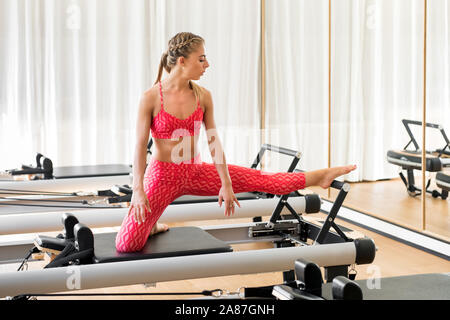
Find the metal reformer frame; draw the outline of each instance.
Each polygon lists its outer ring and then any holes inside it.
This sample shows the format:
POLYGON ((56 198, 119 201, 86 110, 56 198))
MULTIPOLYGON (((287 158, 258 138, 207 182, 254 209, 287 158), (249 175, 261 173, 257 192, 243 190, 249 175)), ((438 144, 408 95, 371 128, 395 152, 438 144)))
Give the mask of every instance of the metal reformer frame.
MULTIPOLYGON (((299 245, 307 245, 308 238, 313 240, 314 244, 336 243, 351 242, 353 239, 348 238, 335 222, 338 212, 344 201, 346 196, 350 189, 350 185, 334 180, 331 186, 339 191, 338 195, 322 226, 320 227, 302 218, 295 211, 288 202, 289 196, 301 195, 298 191, 281 196, 268 222, 260 222, 248 227, 248 237, 253 241, 257 239, 263 240, 272 237, 275 245, 278 248, 299 245), (281 215, 283 208, 288 208, 291 215, 281 215), (331 231, 332 227, 335 232, 331 231)), ((302 170, 295 169, 301 157, 301 153, 290 149, 276 147, 269 144, 264 144, 261 148, 256 158, 251 167, 256 168, 260 162, 266 150, 277 152, 286 155, 292 156, 293 159, 289 167, 288 172, 301 172, 302 170)), ((331 281, 337 276, 348 276, 348 266, 335 266, 325 268, 325 276, 327 281, 331 281)), ((295 278, 294 269, 283 273, 284 280, 289 281, 295 278)), ((223 231, 218 234, 211 230, 206 230, 219 239, 223 231)), ((259 218, 254 218, 255 222, 259 218)))
MULTIPOLYGON (((401 167, 407 171, 407 177, 406 179, 402 172, 398 172, 401 178, 406 187, 409 194, 414 197, 420 195, 422 191, 421 189, 415 186, 414 169, 413 167, 403 166, 401 167)), ((410 120, 403 119, 402 122, 410 138, 410 140, 402 150, 411 151, 407 149, 411 143, 413 144, 415 149, 413 152, 419 152, 420 148, 409 126, 410 125, 415 125, 422 126, 422 121, 418 121, 410 120)), ((443 148, 434 151, 438 153, 437 158, 441 158, 443 154, 444 155, 450 156, 450 141, 447 136, 442 126, 437 124, 429 123, 425 123, 426 127, 437 129, 441 132, 441 134, 446 144, 443 148)), ((441 193, 436 190, 428 190, 431 183, 431 179, 429 179, 426 185, 425 191, 431 194, 436 198, 440 196, 445 200, 448 196, 448 191, 444 190, 443 189, 441 193)), ((426 151, 427 154, 431 154, 433 152, 426 151)))

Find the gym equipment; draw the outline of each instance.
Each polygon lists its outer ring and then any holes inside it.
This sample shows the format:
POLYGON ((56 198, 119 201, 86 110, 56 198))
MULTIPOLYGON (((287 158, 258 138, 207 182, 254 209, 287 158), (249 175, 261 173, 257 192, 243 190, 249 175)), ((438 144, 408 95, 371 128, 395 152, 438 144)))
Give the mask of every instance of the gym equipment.
POLYGON ((370 278, 363 280, 351 280, 347 277, 343 276, 337 276, 330 282, 324 283, 321 275, 321 271, 318 265, 304 258, 300 258, 295 261, 295 280, 276 285, 261 287, 246 287, 239 290, 232 296, 225 297, 228 299, 259 299, 300 300, 450 300, 450 273, 419 274, 415 275, 402 276, 382 278, 370 278))
MULTIPOLYGON (((0 274, 0 296, 12 296, 20 294, 69 291, 75 289, 66 284, 76 268, 81 289, 135 284, 230 275, 282 271, 289 270, 296 259, 303 257, 331 270, 337 267, 341 273, 346 265, 371 263, 375 256, 376 246, 370 238, 364 238, 340 243, 305 245, 300 240, 296 241, 299 246, 280 246, 280 248, 232 252, 229 244, 237 241, 249 242, 250 234, 244 235, 236 231, 234 226, 217 226, 205 230, 195 227, 185 227, 173 228, 166 232, 152 236, 142 251, 135 253, 119 253, 115 251, 114 241, 115 233, 107 234, 95 234, 86 226, 77 222, 76 218, 67 214, 63 218, 65 232, 58 238, 36 237, 36 248, 61 252, 42 270, 35 270, 4 273, 0 274), (218 237, 229 227, 228 240, 218 237)), ((295 242, 294 237, 278 230, 271 235, 260 236, 258 241, 295 242)), ((335 277, 339 275, 334 272, 330 272, 335 277)))
MULTIPOLYGON (((349 190, 349 184, 334 181, 331 186, 340 190, 338 197, 323 224, 319 225, 304 218, 288 202, 288 198, 303 199, 305 211, 319 212, 320 208, 320 198, 316 195, 302 195, 297 192, 289 195, 282 195, 279 200, 272 195, 264 195, 267 199, 252 202, 256 203, 271 200, 277 204, 268 222, 255 222, 261 219, 256 218, 253 223, 201 228, 173 228, 167 232, 158 234, 149 238, 147 246, 139 253, 119 253, 115 251, 115 233, 103 233, 95 234, 85 225, 79 222, 76 216, 71 214, 63 215, 64 232, 54 238, 46 236, 38 236, 35 240, 35 248, 30 249, 19 270, 32 254, 39 251, 54 258, 44 270, 25 271, 0 275, 0 294, 13 295, 19 292, 43 292, 66 291, 61 276, 67 277, 67 268, 76 267, 83 271, 82 278, 88 281, 82 288, 102 287, 145 282, 164 281, 221 275, 282 271, 285 279, 292 279, 293 271, 287 271, 290 265, 299 255, 311 258, 325 268, 325 276, 328 282, 337 276, 348 274, 348 266, 355 263, 369 263, 373 261, 375 253, 375 246, 372 240, 367 238, 353 240, 347 232, 333 222, 349 190), (256 241, 273 242, 277 249, 258 250, 242 252, 231 252, 230 244, 252 242, 256 241), (282 215, 282 209, 287 209, 290 215, 282 215)), ((295 155, 289 170, 294 170, 301 154, 277 147, 276 151, 295 155)), ((276 150, 272 146, 264 145, 254 164, 256 166, 265 150, 276 150)), ((206 203, 186 204, 182 206, 168 206, 173 208, 193 205, 200 206, 206 203)), ((256 194, 252 194, 249 199, 254 199, 256 194)), ((80 211, 74 214, 84 213, 80 211)))
POLYGON ((82 190, 85 192, 95 191, 99 189, 108 188, 116 184, 130 184, 132 171, 131 166, 119 164, 53 167, 52 160, 39 153, 36 156, 36 166, 24 165, 19 169, 10 169, 0 173, 0 196, 5 197, 8 195, 16 196, 21 194, 38 195, 49 195, 57 196, 61 193, 71 193, 71 196, 77 196, 72 190, 82 190))
POLYGON ((36 158, 36 166, 24 165, 19 169, 11 169, 1 173, 5 176, 17 177, 20 176, 27 176, 31 178, 31 180, 52 179, 61 179, 80 178, 93 177, 114 176, 129 175, 131 172, 131 166, 119 164, 96 165, 82 166, 73 166, 53 167, 53 161, 40 153, 37 153, 36 158))
MULTIPOLYGON (((387 155, 387 161, 392 164, 398 165, 403 170, 407 170, 407 179, 400 170, 399 174, 407 189, 408 194, 413 197, 415 197, 421 194, 422 190, 415 186, 414 170, 422 170, 422 153, 409 125, 417 125, 422 126, 422 122, 420 121, 407 120, 403 119, 402 122, 405 127, 410 138, 410 140, 403 150, 388 150, 387 155), (411 142, 416 149, 412 151, 407 149, 411 142)), ((446 144, 442 149, 438 149, 434 151, 426 151, 426 171, 431 172, 437 172, 446 167, 450 167, 450 142, 442 126, 436 124, 426 123, 426 127, 437 129, 439 130, 446 144)), ((431 194, 435 198, 440 197, 445 200, 448 196, 448 190, 443 189, 442 192, 435 190, 428 190, 431 182, 430 178, 427 183, 425 191, 431 194)))

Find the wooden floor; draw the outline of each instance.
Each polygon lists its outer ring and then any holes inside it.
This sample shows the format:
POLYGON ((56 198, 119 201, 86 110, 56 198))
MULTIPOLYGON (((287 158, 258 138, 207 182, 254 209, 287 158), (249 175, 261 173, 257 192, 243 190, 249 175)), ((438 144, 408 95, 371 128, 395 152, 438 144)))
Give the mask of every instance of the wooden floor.
MULTIPOLYGON (((360 232, 374 240, 378 249, 375 260, 371 265, 356 266, 357 274, 357 279, 370 279, 378 277, 387 277, 431 273, 443 273, 450 272, 450 262, 443 259, 351 224, 337 218, 336 222, 341 225, 360 232)), ((343 205, 354 207, 366 212, 373 212, 373 215, 418 229, 421 227, 421 215, 420 198, 415 199, 408 196, 403 185, 398 178, 388 181, 361 183, 354 183, 343 205)), ((206 289, 214 289, 218 288, 232 292, 241 287, 261 286, 282 283, 282 273, 257 274, 219 277, 158 283, 153 286, 136 285, 76 291, 76 293, 112 293, 125 292, 129 293, 176 292, 199 292, 206 289)), ((430 208, 427 227, 430 231, 441 234, 443 238, 449 237, 449 219, 448 200, 434 199, 430 196, 426 209, 430 208)), ((193 225, 201 226, 207 225, 250 222, 250 219, 202 221, 170 224, 170 227, 193 225)), ((160 296, 99 297, 94 299, 177 299, 196 298, 200 296, 170 295, 162 295, 160 296)), ((235 251, 265 248, 272 248, 271 244, 260 244, 234 245, 235 251)), ((16 269, 18 265, 0 265, 0 271, 11 271, 16 269)), ((30 263, 29 269, 42 269, 42 262, 30 263)), ((327 191, 320 189, 313 190, 326 199, 327 191)), ((307 217, 326 217, 321 212, 307 217)), ((83 299, 91 299, 91 297, 83 297, 83 299)), ((238 209, 235 216, 239 216, 238 209)), ((67 299, 79 299, 77 298, 63 298, 67 299)))

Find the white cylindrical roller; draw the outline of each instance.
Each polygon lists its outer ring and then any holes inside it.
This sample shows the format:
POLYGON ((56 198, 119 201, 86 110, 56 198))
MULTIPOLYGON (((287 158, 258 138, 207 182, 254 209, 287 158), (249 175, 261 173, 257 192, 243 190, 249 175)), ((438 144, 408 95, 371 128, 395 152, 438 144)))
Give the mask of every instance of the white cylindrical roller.
POLYGON ((233 275, 284 271, 293 269, 295 260, 301 258, 313 262, 322 267, 331 266, 350 265, 356 262, 356 245, 352 242, 337 244, 327 244, 312 246, 281 248, 198 255, 108 263, 56 268, 18 272, 0 273, 0 297, 13 296, 21 294, 58 292, 69 291, 76 289, 87 289, 181 280, 233 275))
POLYGON ((132 183, 132 175, 122 175, 120 176, 113 176, 91 177, 83 178, 61 179, 36 180, 22 181, 0 181, 0 189, 36 191, 45 192, 75 192, 79 191, 90 192, 94 192, 101 189, 110 189, 114 184, 123 185, 132 183))
MULTIPOLYGON (((64 212, 71 212, 67 211, 40 213, 12 214, 0 216, 0 235, 40 232, 60 231, 63 227, 61 223, 61 217, 64 212)), ((207 203, 193 203, 168 206, 159 221, 165 223, 206 220, 223 219, 231 219, 228 217, 224 216, 224 208, 219 207, 218 202, 209 202, 207 203)), ((128 212, 128 208, 115 208, 113 209, 91 209, 72 211, 71 213, 78 218, 78 221, 92 228, 120 226, 124 217, 128 212)), ((272 198, 270 199, 240 200, 241 208, 236 208, 235 214, 232 218, 251 218, 257 216, 266 216, 271 215, 280 198, 272 198)), ((291 197, 288 201, 295 211, 299 213, 305 212, 306 204, 305 197, 291 197)), ((288 209, 283 209, 288 213, 288 209)))

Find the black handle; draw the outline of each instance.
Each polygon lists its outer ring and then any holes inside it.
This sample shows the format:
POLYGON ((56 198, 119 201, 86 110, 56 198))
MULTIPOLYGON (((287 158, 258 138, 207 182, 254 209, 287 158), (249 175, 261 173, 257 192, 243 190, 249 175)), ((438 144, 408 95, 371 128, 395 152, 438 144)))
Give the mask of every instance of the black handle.
POLYGON ((335 189, 341 190, 343 187, 345 183, 344 182, 340 182, 340 181, 335 180, 331 183, 330 187, 334 188, 335 189))

